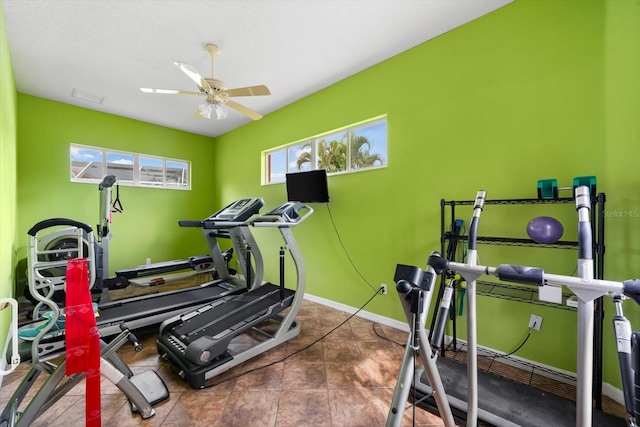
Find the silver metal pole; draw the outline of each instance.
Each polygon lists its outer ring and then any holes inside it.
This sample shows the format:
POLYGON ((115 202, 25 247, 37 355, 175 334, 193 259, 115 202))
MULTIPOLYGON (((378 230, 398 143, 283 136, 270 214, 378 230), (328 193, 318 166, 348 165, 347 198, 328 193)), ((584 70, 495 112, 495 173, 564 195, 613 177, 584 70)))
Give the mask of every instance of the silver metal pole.
MULTIPOLYGON (((467 379, 468 383, 467 402, 468 407, 467 412, 467 427, 476 427, 477 423, 478 402, 477 351, 477 322, 476 299, 476 280, 474 279, 467 282, 466 296, 467 300, 467 379)), ((480 215, 482 211, 486 197, 486 191, 480 190, 477 194, 474 206, 473 216, 471 220, 469 235, 469 247, 468 252, 467 265, 472 266, 477 265, 477 250, 476 245, 477 231, 479 224, 480 215)))
MULTIPOLYGON (((467 400, 468 407, 467 414, 467 427, 475 427, 477 424, 478 394, 477 381, 478 383, 477 370, 477 326, 476 293, 476 280, 467 282, 466 294, 467 304, 467 317, 466 321, 467 325, 467 379, 468 383, 467 400)), ((477 261, 477 250, 468 250, 468 261, 469 265, 476 265, 477 261)))
MULTIPOLYGON (((592 294, 584 295, 578 293, 578 329, 577 354, 576 425, 582 427, 592 426, 592 392, 593 370, 593 341, 594 319, 594 304, 592 294)), ((578 276, 583 279, 590 280, 594 278, 593 270, 592 241, 589 213, 590 213, 590 199, 588 187, 582 186, 575 189, 576 208, 579 216, 578 229, 579 252, 578 267, 578 276)))

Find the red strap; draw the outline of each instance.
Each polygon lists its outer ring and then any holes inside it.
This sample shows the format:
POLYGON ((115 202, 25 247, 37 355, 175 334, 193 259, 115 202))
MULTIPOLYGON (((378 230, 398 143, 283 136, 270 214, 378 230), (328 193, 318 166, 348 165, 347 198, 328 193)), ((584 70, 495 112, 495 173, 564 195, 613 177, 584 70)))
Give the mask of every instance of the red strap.
POLYGON ((100 363, 100 344, 88 281, 88 269, 86 259, 71 259, 67 264, 66 287, 66 357, 67 361, 66 368, 66 376, 86 371, 86 427, 101 427, 100 363))

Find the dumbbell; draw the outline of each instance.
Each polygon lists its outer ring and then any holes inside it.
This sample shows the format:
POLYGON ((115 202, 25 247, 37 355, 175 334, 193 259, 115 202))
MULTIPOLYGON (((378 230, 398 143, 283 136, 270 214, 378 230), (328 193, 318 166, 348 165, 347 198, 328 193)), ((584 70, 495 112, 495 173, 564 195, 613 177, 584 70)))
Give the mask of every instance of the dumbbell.
POLYGON ((554 178, 538 180, 537 185, 537 191, 538 199, 555 199, 559 198, 559 191, 569 190, 574 191, 576 187, 583 186, 589 187, 591 196, 596 194, 597 180, 595 176, 580 176, 573 179, 573 185, 570 187, 559 187, 557 179, 554 178))

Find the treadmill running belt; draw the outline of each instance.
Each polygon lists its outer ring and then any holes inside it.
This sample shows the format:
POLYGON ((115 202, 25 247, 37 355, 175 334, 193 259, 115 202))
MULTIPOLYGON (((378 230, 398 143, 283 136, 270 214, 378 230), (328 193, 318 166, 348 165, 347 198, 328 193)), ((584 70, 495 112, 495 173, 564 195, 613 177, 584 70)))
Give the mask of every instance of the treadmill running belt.
POLYGON ((117 270, 115 275, 129 279, 177 271, 180 270, 185 270, 191 268, 191 264, 190 260, 186 259, 184 260, 180 260, 168 261, 161 263, 150 264, 127 269, 117 270))
POLYGON ((230 292, 228 288, 217 285, 208 285, 208 286, 148 295, 131 300, 125 299, 121 302, 117 300, 100 306, 100 316, 97 318, 98 328, 102 325, 117 322, 128 321, 149 316, 160 311, 165 312, 169 312, 176 309, 192 307, 201 304, 205 304, 213 299, 218 299, 222 294, 230 292))
MULTIPOLYGON (((259 315, 264 311, 280 302, 280 294, 278 286, 267 283, 254 290, 245 293, 216 306, 210 310, 202 312, 198 315, 184 321, 172 330, 173 334, 181 337, 183 342, 190 343, 202 336, 215 336, 250 317, 259 315)), ((295 292, 289 289, 285 289, 285 300, 289 299, 295 292)), ((289 300, 286 305, 290 304, 289 300)))
MULTIPOLYGON (((524 427, 557 426, 576 426, 576 405, 574 401, 511 380, 478 370, 478 408, 524 427)), ((447 395, 465 402, 464 410, 466 413, 467 385, 466 365, 441 357, 437 361, 437 366, 447 395)), ((627 426, 625 420, 593 409, 593 427, 606 427, 627 426)), ((419 379, 422 384, 429 384, 424 371, 419 379)))

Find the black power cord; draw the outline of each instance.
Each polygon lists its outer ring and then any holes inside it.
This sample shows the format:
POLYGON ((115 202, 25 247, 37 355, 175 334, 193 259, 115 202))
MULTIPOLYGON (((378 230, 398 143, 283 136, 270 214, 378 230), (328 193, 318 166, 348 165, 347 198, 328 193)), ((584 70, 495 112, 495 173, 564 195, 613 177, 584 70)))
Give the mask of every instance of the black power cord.
POLYGON ((406 347, 406 344, 403 344, 396 341, 392 339, 386 337, 380 334, 377 330, 375 326, 376 326, 376 323, 372 323, 372 327, 375 334, 380 338, 385 340, 402 347, 406 347))
POLYGON ((326 203, 327 208, 331 222, 336 234, 339 242, 344 252, 352 266, 354 270, 367 285, 377 293, 380 291, 374 288, 359 271, 354 262, 350 256, 343 242, 336 225, 333 218, 330 208, 328 203, 326 203))
POLYGON ((514 350, 507 354, 494 356, 496 357, 494 358, 502 358, 510 356, 517 352, 517 351, 523 347, 530 337, 534 329, 533 327, 529 330, 528 334, 522 343, 514 350))

